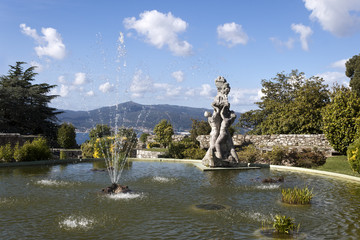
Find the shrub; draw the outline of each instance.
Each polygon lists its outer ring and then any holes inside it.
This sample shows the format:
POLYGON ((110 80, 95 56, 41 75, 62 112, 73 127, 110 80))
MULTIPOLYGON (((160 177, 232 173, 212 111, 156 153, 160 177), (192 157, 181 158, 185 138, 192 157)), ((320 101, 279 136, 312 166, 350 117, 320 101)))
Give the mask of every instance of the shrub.
POLYGON ((282 200, 284 203, 293 204, 298 204, 303 205, 310 204, 310 202, 313 197, 312 189, 310 190, 307 186, 301 189, 300 189, 296 187, 292 189, 290 188, 286 189, 282 189, 282 200))
POLYGON ((66 159, 66 155, 65 151, 61 150, 60 153, 60 159, 66 159))
POLYGON ((323 152, 320 151, 315 148, 313 149, 301 149, 303 150, 299 151, 296 149, 292 149, 288 154, 287 158, 292 165, 298 167, 303 167, 308 168, 320 166, 325 164, 326 162, 326 157, 323 152))
POLYGON ((359 150, 360 146, 360 138, 358 138, 358 139, 348 146, 347 153, 347 158, 349 163, 351 167, 354 172, 360 173, 360 154, 359 150))
POLYGON ((149 148, 160 148, 160 146, 161 148, 160 143, 155 142, 151 142, 148 144, 149 148))
POLYGON ((83 158, 93 158, 94 152, 94 148, 93 144, 89 141, 85 142, 81 145, 82 155, 83 158))
POLYGON ((265 154, 264 155, 265 160, 271 164, 277 165, 281 165, 284 160, 286 159, 288 151, 288 148, 283 146, 274 146, 272 150, 273 151, 270 151, 265 154))
POLYGON ((14 155, 16 157, 15 160, 18 161, 30 161, 45 160, 50 159, 52 155, 50 149, 47 144, 45 139, 41 137, 36 139, 35 139, 31 142, 27 141, 14 155))
POLYGON ((299 228, 299 226, 295 226, 295 224, 294 219, 289 217, 278 215, 276 215, 274 219, 273 228, 279 233, 291 234, 292 231, 300 229, 299 228))
POLYGON ((238 157, 240 162, 246 162, 253 163, 261 159, 261 152, 253 145, 249 145, 245 147, 241 150, 242 151, 237 152, 238 157))
POLYGON ((198 147, 192 147, 187 149, 183 152, 184 158, 191 159, 203 159, 206 153, 206 150, 202 149, 198 147))
POLYGON ((14 160, 13 157, 13 148, 12 148, 10 143, 5 144, 7 145, 0 146, 0 161, 4 161, 9 162, 14 160))

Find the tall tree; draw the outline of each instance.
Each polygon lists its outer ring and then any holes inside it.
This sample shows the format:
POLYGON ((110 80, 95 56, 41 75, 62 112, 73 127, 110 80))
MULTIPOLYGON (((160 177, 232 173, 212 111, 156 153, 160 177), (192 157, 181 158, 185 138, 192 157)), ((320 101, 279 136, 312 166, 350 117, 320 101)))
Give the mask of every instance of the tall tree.
POLYGON ((107 136, 111 136, 111 129, 108 125, 104 124, 97 124, 95 128, 91 129, 89 136, 91 140, 96 140, 97 138, 101 138, 107 136))
POLYGON ((34 71, 35 67, 30 67, 25 70, 23 69, 24 62, 16 62, 16 66, 11 66, 8 75, 4 75, 0 77, 0 132, 14 132, 22 134, 40 134, 55 139, 57 128, 56 122, 57 120, 56 115, 61 113, 54 108, 49 107, 48 104, 58 95, 49 95, 49 91, 56 86, 45 83, 37 84, 32 84, 37 74, 34 71))
POLYGON ((249 133, 256 134, 313 134, 322 133, 322 121, 321 110, 329 101, 329 93, 327 85, 323 84, 324 79, 317 77, 313 77, 306 79, 304 73, 293 70, 290 74, 278 73, 276 77, 270 80, 262 80, 262 90, 263 95, 260 102, 255 103, 259 106, 259 109, 250 111, 245 113, 240 116, 238 125, 242 128, 248 128, 252 129, 249 133))
POLYGON ((346 76, 350 78, 350 83, 349 85, 353 91, 355 91, 360 97, 360 54, 354 56, 346 62, 346 70, 345 72, 346 76))
POLYGON ((326 137, 334 149, 342 154, 346 154, 347 147, 359 136, 360 110, 360 99, 355 92, 343 86, 335 86, 331 95, 331 102, 323 110, 324 132, 326 137))
POLYGON ((70 123, 62 123, 58 130, 57 139, 58 144, 63 148, 69 149, 70 148, 76 147, 76 136, 75 127, 70 123))
POLYGON ((208 122, 203 120, 199 121, 195 119, 191 119, 192 121, 192 127, 190 131, 190 138, 193 142, 197 142, 196 138, 200 135, 206 135, 210 134, 211 130, 211 128, 208 122))
POLYGON ((172 140, 172 136, 174 133, 171 123, 164 119, 163 119, 155 126, 154 130, 155 136, 156 134, 155 140, 162 144, 165 148, 166 147, 170 144, 172 140))

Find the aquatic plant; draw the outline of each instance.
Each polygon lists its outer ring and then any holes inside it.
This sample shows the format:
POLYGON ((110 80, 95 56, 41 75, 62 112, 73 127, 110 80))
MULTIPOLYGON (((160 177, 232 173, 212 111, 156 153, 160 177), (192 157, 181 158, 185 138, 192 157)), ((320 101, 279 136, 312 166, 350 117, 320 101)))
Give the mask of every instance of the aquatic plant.
POLYGON ((310 190, 307 186, 303 188, 298 188, 296 187, 292 189, 290 188, 286 189, 282 189, 282 200, 284 203, 293 204, 299 204, 303 205, 310 204, 310 202, 314 195, 313 196, 313 191, 312 189, 310 190))
POLYGON ((300 225, 296 226, 295 225, 294 219, 286 216, 284 215, 276 215, 274 219, 273 226, 277 233, 280 233, 291 234, 292 231, 296 230, 298 231, 300 227, 300 225))

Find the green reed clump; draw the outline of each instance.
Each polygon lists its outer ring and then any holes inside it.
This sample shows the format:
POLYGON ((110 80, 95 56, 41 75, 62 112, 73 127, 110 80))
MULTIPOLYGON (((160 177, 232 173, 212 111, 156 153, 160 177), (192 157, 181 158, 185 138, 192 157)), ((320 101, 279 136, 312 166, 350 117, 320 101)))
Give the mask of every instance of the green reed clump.
POLYGON ((298 204, 303 205, 310 204, 310 202, 314 195, 313 196, 313 191, 312 189, 310 190, 307 186, 303 188, 298 188, 296 187, 292 189, 290 188, 286 189, 282 189, 282 200, 284 203, 293 204, 298 204))
POLYGON ((297 226, 295 226, 295 224, 294 219, 289 217, 278 215, 276 215, 274 219, 273 226, 277 233, 290 234, 293 232, 291 231, 299 230, 300 226, 300 224, 297 226))

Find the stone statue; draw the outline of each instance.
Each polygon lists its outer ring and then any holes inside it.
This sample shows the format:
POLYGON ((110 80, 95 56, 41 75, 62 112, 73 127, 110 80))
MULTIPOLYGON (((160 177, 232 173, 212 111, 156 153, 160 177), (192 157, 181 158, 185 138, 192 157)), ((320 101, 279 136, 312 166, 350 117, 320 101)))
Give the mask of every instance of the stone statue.
POLYGON ((228 101, 228 95, 230 91, 230 87, 225 78, 223 77, 219 77, 215 80, 215 84, 217 88, 217 94, 212 104, 214 111, 212 115, 210 112, 205 112, 204 115, 208 120, 211 127, 210 138, 210 145, 208 150, 205 156, 202 161, 203 165, 211 167, 227 167, 236 166, 239 162, 234 146, 231 135, 229 131, 229 128, 236 118, 235 112, 230 110, 230 104, 228 101))

